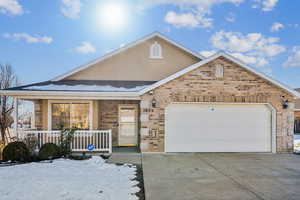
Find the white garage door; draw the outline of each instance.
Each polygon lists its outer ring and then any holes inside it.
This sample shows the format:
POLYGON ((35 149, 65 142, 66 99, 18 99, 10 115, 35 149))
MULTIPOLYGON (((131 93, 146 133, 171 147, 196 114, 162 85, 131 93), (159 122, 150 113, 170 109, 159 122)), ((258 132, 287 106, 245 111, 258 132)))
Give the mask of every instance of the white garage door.
POLYGON ((196 104, 171 104, 166 108, 165 147, 166 152, 271 152, 271 111, 266 105, 250 104, 218 104, 214 105, 210 104, 196 104))

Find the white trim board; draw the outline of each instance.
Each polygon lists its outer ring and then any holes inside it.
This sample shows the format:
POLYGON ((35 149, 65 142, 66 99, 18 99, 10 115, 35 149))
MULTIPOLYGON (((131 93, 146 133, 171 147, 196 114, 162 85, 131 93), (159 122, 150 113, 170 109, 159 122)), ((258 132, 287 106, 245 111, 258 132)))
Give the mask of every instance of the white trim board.
POLYGON ((88 68, 89 67, 95 64, 113 56, 122 52, 139 44, 149 39, 156 37, 158 37, 164 40, 181 49, 186 52, 187 52, 196 57, 202 60, 206 58, 205 57, 185 47, 170 39, 158 32, 155 32, 151 34, 144 37, 140 39, 113 51, 91 62, 84 65, 78 67, 68 72, 53 79, 51 80, 54 81, 59 81, 78 72, 88 68))
POLYGON ((139 95, 142 95, 166 83, 179 77, 208 63, 220 57, 224 57, 233 62, 237 64, 248 71, 251 72, 277 86, 283 89, 297 98, 300 98, 300 93, 293 89, 265 74, 247 65, 241 61, 222 51, 219 52, 211 56, 206 59, 192 65, 176 73, 149 86, 139 92, 139 95))
POLYGON ((4 95, 28 98, 41 97, 52 96, 56 98, 64 97, 79 97, 89 99, 90 97, 94 98, 103 99, 101 98, 113 97, 111 98, 117 97, 118 99, 121 97, 127 99, 127 98, 132 99, 132 98, 137 99, 139 99, 139 95, 138 92, 105 92, 75 91, 36 91, 16 90, 0 90, 0 95, 4 95))

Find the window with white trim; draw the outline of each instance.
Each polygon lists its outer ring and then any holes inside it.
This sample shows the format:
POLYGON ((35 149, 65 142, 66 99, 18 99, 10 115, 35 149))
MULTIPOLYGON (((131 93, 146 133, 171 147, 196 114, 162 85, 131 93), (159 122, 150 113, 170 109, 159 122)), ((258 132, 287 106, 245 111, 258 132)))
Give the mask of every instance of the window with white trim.
POLYGON ((89 130, 90 128, 90 114, 91 112, 90 107, 90 103, 85 103, 70 102, 72 103, 64 102, 60 103, 60 102, 51 103, 51 129, 54 130, 58 130, 62 128, 75 128, 81 130, 89 130))
POLYGON ((156 41, 150 46, 150 58, 155 59, 161 59, 162 57, 162 48, 160 44, 156 41))

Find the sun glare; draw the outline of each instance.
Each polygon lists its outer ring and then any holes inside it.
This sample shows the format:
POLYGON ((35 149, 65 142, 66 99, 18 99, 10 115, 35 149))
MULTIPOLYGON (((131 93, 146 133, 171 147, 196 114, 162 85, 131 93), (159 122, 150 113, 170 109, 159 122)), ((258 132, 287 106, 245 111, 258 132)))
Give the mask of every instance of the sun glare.
POLYGON ((127 11, 124 5, 114 3, 116 4, 110 4, 102 5, 98 11, 99 12, 98 14, 101 25, 102 23, 103 28, 115 29, 119 29, 123 27, 128 19, 127 18, 127 11))

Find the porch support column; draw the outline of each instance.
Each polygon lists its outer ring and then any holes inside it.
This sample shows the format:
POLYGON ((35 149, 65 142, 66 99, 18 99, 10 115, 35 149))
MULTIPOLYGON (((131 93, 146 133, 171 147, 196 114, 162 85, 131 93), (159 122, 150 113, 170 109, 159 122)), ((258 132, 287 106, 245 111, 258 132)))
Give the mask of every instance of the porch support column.
POLYGON ((16 135, 17 139, 19 139, 18 126, 18 98, 14 98, 14 134, 16 135))

